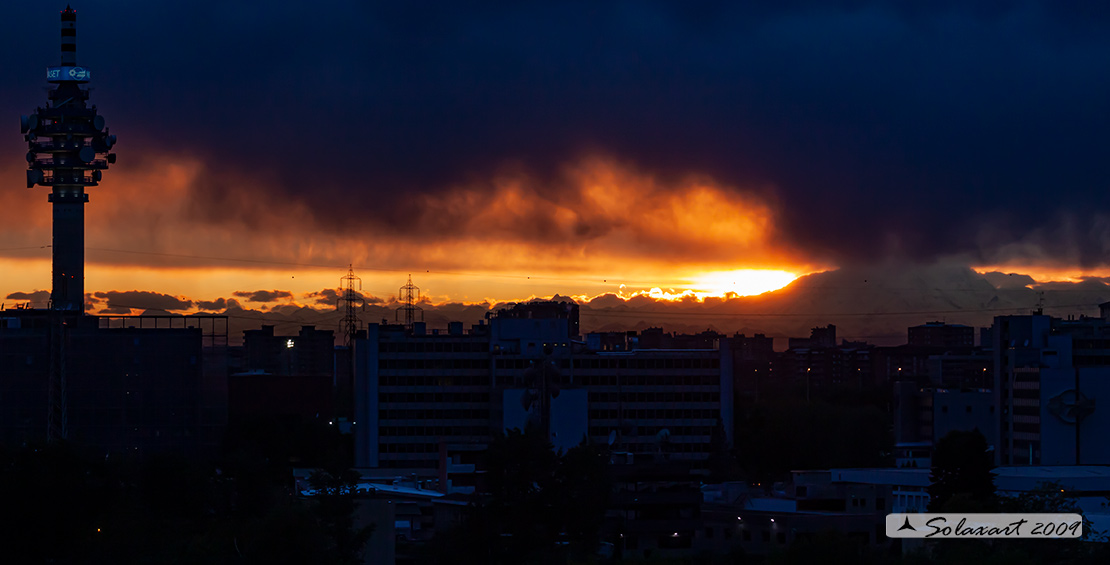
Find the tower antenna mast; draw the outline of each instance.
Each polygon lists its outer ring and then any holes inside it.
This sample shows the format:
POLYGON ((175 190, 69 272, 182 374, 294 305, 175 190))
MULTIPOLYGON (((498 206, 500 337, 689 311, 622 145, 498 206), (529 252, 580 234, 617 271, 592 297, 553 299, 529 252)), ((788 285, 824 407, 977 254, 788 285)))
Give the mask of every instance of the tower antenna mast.
POLYGON ((117 159, 111 149, 117 140, 105 126, 104 117, 98 114, 96 106, 88 107, 89 90, 83 86, 91 77, 90 70, 76 64, 77 13, 68 5, 60 14, 60 63, 46 69, 46 80, 53 85, 48 92, 48 104, 21 118, 20 130, 28 144, 26 180, 28 189, 38 185, 52 188, 48 198, 53 208, 52 237, 52 287, 50 299, 50 365, 47 388, 47 440, 67 438, 66 363, 69 322, 84 314, 84 205, 90 199, 84 189, 98 184, 105 169, 117 159))
POLYGON ((51 309, 80 314, 84 311, 84 205, 90 198, 84 189, 97 185, 102 177, 102 171, 117 160, 111 151, 117 137, 110 134, 95 105, 88 108, 89 90, 82 86, 90 80, 90 70, 76 64, 76 12, 68 6, 61 13, 61 65, 48 67, 46 73, 47 82, 56 85, 48 91, 48 106, 36 108, 34 113, 21 117, 21 130, 28 145, 27 188, 39 185, 52 188, 48 199, 53 205, 53 261, 51 309))

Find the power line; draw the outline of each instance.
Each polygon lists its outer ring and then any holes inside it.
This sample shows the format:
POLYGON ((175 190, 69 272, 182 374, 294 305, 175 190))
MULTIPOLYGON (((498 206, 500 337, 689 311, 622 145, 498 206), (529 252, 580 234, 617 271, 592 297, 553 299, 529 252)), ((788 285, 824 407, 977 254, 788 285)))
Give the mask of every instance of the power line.
MULTIPOLYGON (((86 247, 86 250, 95 251, 203 260, 214 260, 269 265, 294 266, 321 269, 341 269, 342 265, 310 263, 228 257, 143 251, 92 247, 86 247)), ((459 271, 433 270, 424 270, 425 273, 441 275, 526 280, 546 280, 580 282, 598 282, 597 278, 579 278, 557 277, 538 275, 521 275, 459 271)), ((364 266, 358 266, 358 270, 364 270, 389 273, 399 273, 412 271, 412 269, 398 269, 364 266)), ((601 278, 600 282, 607 283, 608 279, 601 278)), ((614 277, 614 281, 620 280, 614 277)))
MULTIPOLYGON (((635 284, 639 286, 659 286, 659 282, 649 281, 630 281, 615 277, 578 278, 537 275, 522 275, 444 270, 423 270, 428 274, 485 278, 495 278, 525 280, 543 280, 598 283, 611 284, 635 284), (615 283, 607 283, 611 278, 615 283)), ((211 260, 302 267, 322 269, 341 269, 342 265, 254 259, 202 255, 169 253, 94 247, 86 247, 87 250, 120 253, 170 257, 201 260, 211 260)), ((858 286, 836 285, 798 285, 798 289, 831 290, 887 290, 919 292, 928 291, 963 292, 1018 291, 1036 291, 1028 287, 981 289, 974 288, 918 287, 893 287, 880 284, 872 285, 865 283, 858 286)), ((363 266, 358 266, 359 270, 393 273, 409 272, 413 269, 400 269, 363 266)), ((1054 292, 1095 292, 1087 289, 1050 289, 1054 292)), ((1034 282, 1033 285, 1042 285, 1060 281, 1034 282)), ((39 247, 27 247, 11 249, 30 249, 39 247)), ((688 286, 698 286, 692 280, 688 286)), ((990 284, 985 278, 983 282, 990 284)))
POLYGON ((0 251, 14 251, 18 250, 41 249, 45 249, 53 247, 50 245, 44 245, 42 246, 32 246, 16 247, 0 248, 0 251))
MULTIPOLYGON (((620 284, 640 286, 662 287, 657 281, 630 281, 615 277, 560 277, 541 275, 523 275, 496 273, 442 270, 423 270, 428 274, 493 279, 557 281, 616 285, 620 284)), ((210 260, 265 265, 341 270, 343 265, 215 256, 209 255, 185 254, 95 247, 85 247, 89 251, 94 251, 198 260, 210 260)), ((1030 287, 981 289, 974 288, 918 287, 893 287, 880 284, 870 285, 866 283, 857 286, 839 285, 816 285, 800 284, 794 289, 821 290, 904 291, 917 293, 933 291, 950 292, 1036 292, 1030 287)), ((411 272, 413 269, 399 269, 365 266, 358 266, 359 270, 387 273, 411 272)), ((51 248, 51 245, 0 248, 0 251, 8 251, 51 248)), ((1098 289, 1046 289, 1052 293, 1073 292, 1097 292, 1098 289)), ((1031 282, 1036 286, 1060 281, 1031 282)), ((697 283, 691 281, 687 286, 696 287, 697 283)), ((756 296, 743 296, 739 298, 753 298, 756 296)))
MULTIPOLYGON (((313 324, 319 322, 326 321, 331 318, 341 318, 337 312, 329 311, 322 313, 311 307, 306 307, 321 315, 317 317, 305 319, 282 320, 258 315, 249 315, 225 313, 216 313, 212 312, 188 314, 179 314, 183 319, 192 318, 198 318, 222 316, 230 318, 247 320, 271 322, 276 325, 289 324, 313 324)), ((161 308, 153 308, 146 306, 127 305, 114 303, 109 303, 107 307, 126 308, 133 310, 158 310, 169 311, 161 308)), ((113 316, 124 316, 117 314, 98 314, 98 316, 112 317, 113 316)))

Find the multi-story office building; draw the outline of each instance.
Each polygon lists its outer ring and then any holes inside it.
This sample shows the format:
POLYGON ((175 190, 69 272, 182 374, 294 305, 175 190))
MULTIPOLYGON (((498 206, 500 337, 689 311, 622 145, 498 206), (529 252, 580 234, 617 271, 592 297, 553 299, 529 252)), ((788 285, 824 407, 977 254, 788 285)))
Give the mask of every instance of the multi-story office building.
POLYGON ((820 347, 793 347, 779 355, 774 370, 776 382, 805 388, 806 391, 820 391, 824 389, 849 387, 860 389, 871 386, 874 382, 874 347, 865 344, 845 343, 840 346, 820 347))
POLYGON ((942 322, 928 322, 928 323, 908 328, 908 345, 924 347, 959 348, 969 348, 974 346, 974 327, 958 324, 949 324, 942 322))
POLYGON ((989 333, 992 338, 995 369, 994 397, 1000 416, 998 432, 993 439, 996 446, 996 462, 1003 464, 1110 464, 1110 448, 1101 439, 1110 429, 1110 414, 1097 410, 1096 398, 1110 398, 1110 323, 1101 318, 1057 319, 1042 315, 997 317, 989 333))
POLYGON ((988 439, 996 435, 999 420, 991 389, 967 389, 921 388, 911 380, 894 383, 894 425, 896 447, 915 451, 923 449, 926 453, 922 456, 896 457, 907 462, 911 459, 915 460, 915 466, 928 466, 932 446, 950 432, 978 430, 988 439))
POLYGON ((774 376, 773 368, 776 357, 773 346, 773 338, 760 334, 749 337, 738 333, 730 338, 733 355, 733 363, 735 390, 738 396, 757 398, 767 389, 772 388, 774 376))
MULTIPOLYGON (((419 323, 410 328, 394 325, 370 326, 366 339, 356 342, 356 466, 367 468, 392 469, 394 473, 445 477, 449 469, 468 473, 481 464, 481 453, 495 435, 513 427, 525 428, 530 422, 539 426, 557 447, 568 448, 587 440, 634 453, 654 453, 670 460, 704 462, 716 448, 711 440, 723 430, 725 442, 732 431, 732 356, 728 339, 721 339, 716 349, 625 349, 593 352, 577 335, 577 305, 566 303, 530 303, 505 310, 464 332, 462 324, 451 324, 446 331, 429 331, 419 323)), ((471 481, 461 475, 452 483, 471 481)))
POLYGON ((276 335, 274 325, 263 325, 261 329, 244 331, 243 355, 242 366, 235 368, 240 372, 260 372, 277 376, 323 376, 332 377, 334 373, 334 363, 335 336, 333 330, 319 330, 312 326, 303 326, 296 335, 276 335))
POLYGON ((58 324, 58 313, 47 310, 19 309, 0 311, 0 443, 9 446, 32 445, 48 439, 66 439, 106 454, 168 452, 194 455, 215 453, 227 422, 226 356, 226 316, 70 316, 58 324))

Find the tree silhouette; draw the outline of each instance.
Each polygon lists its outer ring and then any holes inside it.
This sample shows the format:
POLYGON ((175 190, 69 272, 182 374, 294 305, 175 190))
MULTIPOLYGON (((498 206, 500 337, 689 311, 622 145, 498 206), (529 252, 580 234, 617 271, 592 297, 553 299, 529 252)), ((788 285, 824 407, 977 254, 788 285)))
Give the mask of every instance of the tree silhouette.
POLYGON ((929 511, 954 510, 965 512, 987 512, 997 507, 996 491, 994 482, 993 461, 985 437, 976 429, 971 431, 953 431, 942 438, 937 444, 933 457, 933 464, 930 476, 931 485, 928 489, 930 496, 929 511), (950 508, 957 503, 960 508, 950 508))
POLYGON ((557 453, 538 427, 529 427, 526 433, 516 428, 493 440, 486 454, 485 492, 467 511, 460 526, 437 537, 426 561, 430 563, 480 563, 485 564, 566 563, 568 556, 587 557, 596 550, 609 494, 609 483, 606 478, 607 457, 601 447, 585 444, 557 453))

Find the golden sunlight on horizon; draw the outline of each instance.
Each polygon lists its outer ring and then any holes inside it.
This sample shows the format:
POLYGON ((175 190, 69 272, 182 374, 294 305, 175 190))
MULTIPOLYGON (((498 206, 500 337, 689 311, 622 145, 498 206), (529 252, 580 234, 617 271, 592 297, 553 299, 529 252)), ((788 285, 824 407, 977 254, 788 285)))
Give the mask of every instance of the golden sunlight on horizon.
POLYGON ((692 299, 703 301, 708 298, 717 298, 726 299, 739 297, 756 296, 784 288, 802 276, 788 271, 771 269, 738 269, 727 271, 710 271, 689 276, 686 280, 636 291, 622 285, 622 291, 617 295, 626 299, 638 296, 644 296, 659 300, 675 301, 692 299))
POLYGON ((781 289, 798 279, 800 275, 782 270, 739 269, 730 271, 721 271, 705 273, 693 279, 694 292, 705 297, 725 297, 731 294, 739 296, 753 296, 781 289))
POLYGON ((978 266, 973 265, 970 269, 981 275, 992 272, 1011 273, 1030 276, 1036 285, 1052 282, 1065 282, 1076 283, 1091 278, 1110 278, 1110 268, 1093 269, 1071 268, 1047 268, 1030 265, 1000 265, 978 266))
MULTIPOLYGON (((421 289, 422 297, 433 304, 459 302, 472 304, 521 301, 558 295, 584 302, 606 294, 613 294, 625 299, 641 296, 664 300, 723 298, 758 295, 783 288, 798 278, 796 274, 783 270, 738 269, 727 271, 709 271, 677 279, 657 273, 639 273, 635 280, 598 279, 582 272, 578 278, 562 278, 510 273, 476 273, 412 272, 413 280, 421 289)), ((329 288, 338 288, 343 269, 306 269, 213 267, 193 268, 171 267, 145 267, 89 263, 86 272, 86 292, 141 291, 156 292, 194 301, 234 298, 237 291, 276 290, 292 292, 293 297, 279 301, 285 304, 315 305, 311 294, 329 288)), ((0 297, 6 297, 9 293, 49 289, 50 259, 0 259, 0 270, 7 272, 0 297)), ((396 299, 397 287, 404 283, 407 273, 361 270, 355 265, 355 273, 363 279, 363 293, 389 303, 396 299)), ((10 304, 21 300, 6 300, 10 304)))

